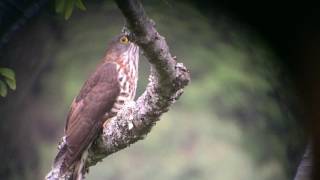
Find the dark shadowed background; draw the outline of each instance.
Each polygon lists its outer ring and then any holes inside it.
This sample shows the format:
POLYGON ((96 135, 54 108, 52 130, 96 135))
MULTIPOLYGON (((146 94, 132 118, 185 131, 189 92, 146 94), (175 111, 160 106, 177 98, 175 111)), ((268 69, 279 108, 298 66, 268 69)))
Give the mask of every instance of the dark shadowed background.
MULTIPOLYGON (((143 2, 148 14, 157 24, 157 28, 161 34, 165 36, 173 54, 191 70, 192 81, 179 101, 162 118, 145 139, 107 158, 101 163, 91 168, 87 179, 132 180, 152 179, 185 180, 207 180, 211 179, 228 180, 238 179, 249 180, 288 180, 293 178, 307 142, 307 137, 313 129, 317 132, 318 103, 319 65, 318 67, 319 48, 318 41, 320 36, 317 8, 311 4, 281 4, 269 0, 268 3, 230 0, 224 1, 188 1, 155 0, 143 2)), ((53 1, 41 0, 1 0, 0 5, 0 67, 9 67, 16 72, 17 91, 9 91, 8 97, 0 98, 0 152, 1 156, 0 179, 42 179, 49 170, 56 151, 57 143, 62 135, 66 116, 70 105, 85 80, 99 62, 110 39, 122 30, 124 19, 114 3, 106 0, 85 1, 88 10, 84 12, 75 11, 70 19, 66 21, 63 17, 55 13, 53 1)), ((149 72, 147 59, 141 58, 140 64, 138 96, 144 90, 149 72)))

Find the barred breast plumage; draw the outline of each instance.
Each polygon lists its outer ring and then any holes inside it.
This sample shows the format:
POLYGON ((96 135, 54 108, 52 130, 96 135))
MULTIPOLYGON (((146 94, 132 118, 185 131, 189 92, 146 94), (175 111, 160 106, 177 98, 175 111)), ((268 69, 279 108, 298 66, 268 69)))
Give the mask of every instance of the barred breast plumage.
POLYGON ((117 68, 118 76, 118 80, 120 87, 120 92, 113 107, 112 106, 111 112, 107 113, 105 117, 108 118, 103 120, 111 119, 110 118, 115 116, 118 111, 122 108, 124 104, 128 101, 134 100, 135 95, 136 93, 138 77, 138 65, 139 53, 135 53, 135 52, 140 50, 138 46, 131 46, 133 47, 129 50, 134 52, 123 55, 119 58, 117 58, 123 60, 121 61, 113 62, 116 64, 117 68), (130 55, 134 55, 134 57, 130 57, 130 55))

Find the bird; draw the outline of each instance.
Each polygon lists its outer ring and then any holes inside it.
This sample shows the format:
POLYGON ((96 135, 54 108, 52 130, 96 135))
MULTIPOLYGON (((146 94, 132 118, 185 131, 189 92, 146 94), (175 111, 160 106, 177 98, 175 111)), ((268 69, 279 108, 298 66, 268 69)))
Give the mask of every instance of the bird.
POLYGON ((71 105, 67 118, 64 133, 61 144, 59 146, 59 150, 56 156, 51 170, 46 177, 47 180, 56 179, 68 176, 68 179, 77 180, 81 180, 85 171, 85 161, 87 157, 88 150, 94 141, 102 132, 103 125, 111 119, 116 116, 118 111, 122 108, 125 103, 134 99, 136 92, 138 77, 139 47, 132 41, 127 33, 121 33, 113 38, 109 44, 101 63, 97 67, 95 71, 91 74, 82 87, 79 93, 74 99, 71 105))

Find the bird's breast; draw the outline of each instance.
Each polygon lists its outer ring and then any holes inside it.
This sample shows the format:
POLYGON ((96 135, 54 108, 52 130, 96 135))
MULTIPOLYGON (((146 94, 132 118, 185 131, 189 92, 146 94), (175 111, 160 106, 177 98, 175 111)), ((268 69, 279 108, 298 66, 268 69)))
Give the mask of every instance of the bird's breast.
POLYGON ((115 114, 116 113, 122 108, 124 104, 128 101, 134 100, 134 99, 136 92, 138 76, 137 73, 137 67, 133 65, 127 64, 128 65, 118 64, 117 63, 118 80, 120 88, 120 92, 112 109, 111 108, 111 112, 115 114))

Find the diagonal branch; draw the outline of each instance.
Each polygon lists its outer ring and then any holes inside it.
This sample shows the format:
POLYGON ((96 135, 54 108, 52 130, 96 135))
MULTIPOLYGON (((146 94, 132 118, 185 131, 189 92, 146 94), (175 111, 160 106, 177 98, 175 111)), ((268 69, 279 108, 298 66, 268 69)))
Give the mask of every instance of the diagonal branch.
POLYGON ((302 158, 298 168, 296 174, 294 178, 294 180, 311 180, 312 176, 312 171, 311 173, 313 166, 313 151, 312 153, 313 148, 311 143, 309 143, 302 158))
POLYGON ((150 131, 152 127, 162 114, 168 111, 170 106, 180 97, 183 92, 183 88, 189 83, 190 79, 189 73, 185 66, 181 63, 176 63, 176 58, 172 56, 164 37, 159 34, 155 28, 155 24, 152 20, 148 18, 141 3, 137 0, 114 0, 126 19, 129 28, 133 34, 133 38, 143 51, 151 65, 151 73, 149 77, 149 82, 146 89, 136 102, 127 103, 125 107, 110 121, 104 127, 102 136, 95 142, 89 152, 89 156, 86 167, 92 166, 105 157, 124 148, 137 141, 142 139, 150 131))

